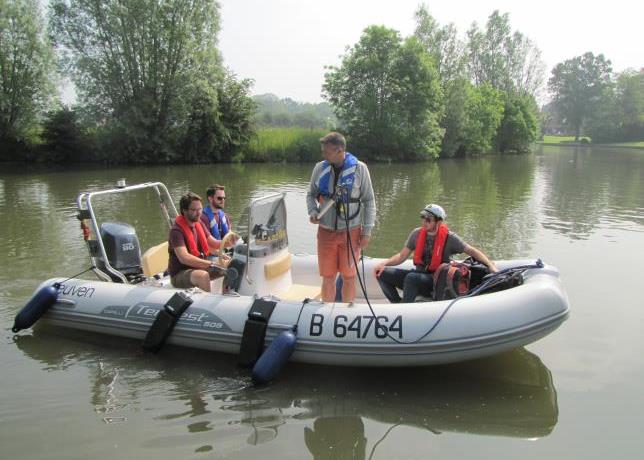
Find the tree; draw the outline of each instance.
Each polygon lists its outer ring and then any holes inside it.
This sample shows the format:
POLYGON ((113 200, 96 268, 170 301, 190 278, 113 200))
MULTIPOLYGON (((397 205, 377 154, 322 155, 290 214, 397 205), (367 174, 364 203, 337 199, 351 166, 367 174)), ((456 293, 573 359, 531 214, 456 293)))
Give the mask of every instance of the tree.
POLYGON ((494 88, 509 92, 525 93, 536 96, 543 84, 544 78, 544 65, 541 59, 541 52, 530 40, 518 31, 512 33, 508 13, 501 15, 497 10, 490 15, 484 31, 479 29, 477 24, 473 23, 467 33, 468 37, 467 50, 469 58, 468 62, 470 75, 476 85, 487 83, 491 84, 494 88))
MULTIPOLYGON (((52 0, 51 5, 51 21, 58 44, 71 71, 82 102, 94 112, 97 124, 107 127, 113 133, 112 140, 120 143, 119 149, 127 151, 127 160, 146 163, 154 161, 171 162, 180 160, 185 156, 181 150, 188 141, 185 136, 194 136, 196 114, 219 113, 222 118, 235 116, 221 112, 220 88, 229 88, 230 77, 223 69, 217 45, 217 34, 219 30, 219 6, 215 0, 52 0)), ((197 142, 201 147, 196 150, 206 154, 202 148, 207 145, 214 148, 215 142, 197 142)), ((249 85, 242 82, 240 87, 247 91, 249 85)), ((227 109, 233 109, 239 106, 232 104, 227 109)))
POLYGON ((52 77, 55 73, 52 48, 46 36, 46 30, 39 9, 39 2, 35 0, 0 0, 0 140, 2 144, 24 141, 27 134, 37 124, 39 116, 48 106, 54 91, 54 86, 52 77))
POLYGON ((627 70, 618 75, 617 79, 616 88, 618 102, 617 106, 621 109, 619 118, 622 131, 622 139, 625 141, 637 141, 644 140, 644 69, 640 69, 639 71, 627 70))
POLYGON ((602 54, 595 56, 590 51, 581 56, 572 58, 556 65, 552 71, 552 75, 548 83, 548 87, 554 98, 555 107, 562 117, 566 126, 575 134, 575 139, 579 140, 584 123, 594 111, 598 110, 606 89, 611 83, 611 63, 602 54))
POLYGON ((67 107, 63 107, 48 114, 43 125, 43 133, 42 135, 44 143, 42 147, 45 149, 45 159, 54 162, 77 162, 83 159, 82 154, 85 149, 84 134, 81 129, 77 112, 67 107))
POLYGON ((416 22, 416 27, 414 35, 421 42, 432 58, 439 74, 441 84, 444 89, 451 82, 464 76, 466 68, 465 44, 458 38, 456 27, 452 24, 441 27, 438 23, 431 15, 426 5, 421 5, 415 14, 416 22))
POLYGON ((476 87, 466 80, 459 80, 450 85, 446 100, 447 112, 443 121, 445 130, 441 152, 441 157, 464 156, 468 154, 475 154, 488 153, 493 150, 495 138, 503 117, 504 109, 504 93, 487 84, 476 87))
POLYGON ((536 140, 539 128, 538 125, 538 110, 534 98, 528 94, 509 93, 511 94, 506 94, 502 120, 497 133, 496 141, 496 146, 499 152, 524 152, 528 150, 531 143, 536 140))
POLYGON ((347 51, 340 67, 331 67, 325 75, 324 96, 331 104, 337 116, 345 125, 354 148, 368 156, 399 159, 437 157, 443 132, 438 123, 442 115, 442 95, 437 74, 430 57, 418 40, 412 37, 402 41, 397 31, 381 26, 369 26, 363 33, 358 43, 347 51))
POLYGON ((252 81, 246 80, 237 81, 232 74, 226 74, 225 78, 214 88, 204 85, 199 91, 194 91, 194 95, 191 105, 192 109, 188 121, 188 128, 180 159, 187 162, 198 163, 217 161, 230 161, 235 151, 249 141, 253 132, 251 122, 255 108, 255 104, 248 94, 252 81))

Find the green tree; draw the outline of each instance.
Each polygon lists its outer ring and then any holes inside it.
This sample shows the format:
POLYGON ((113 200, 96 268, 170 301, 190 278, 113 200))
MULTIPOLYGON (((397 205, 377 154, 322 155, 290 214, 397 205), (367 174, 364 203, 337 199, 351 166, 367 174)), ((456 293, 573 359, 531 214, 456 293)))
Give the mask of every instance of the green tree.
POLYGON ((452 82, 465 76, 466 67, 465 44, 458 37, 456 27, 452 24, 441 27, 439 23, 432 17, 426 5, 421 5, 415 13, 416 25, 414 35, 422 44, 429 53, 433 60, 439 74, 441 84, 444 89, 452 82))
POLYGON ((508 92, 527 93, 535 97, 544 83, 544 64, 541 58, 541 52, 530 40, 518 31, 512 32, 508 14, 500 14, 498 10, 489 15, 485 30, 481 30, 477 24, 473 23, 467 33, 468 39, 467 45, 468 61, 470 76, 476 85, 487 83, 498 89, 508 92))
POLYGON ((601 53, 597 56, 589 52, 565 61, 556 65, 552 71, 552 75, 548 83, 549 89, 553 96, 556 109, 563 119, 565 124, 575 134, 575 139, 579 140, 585 121, 599 108, 606 93, 606 89, 611 83, 611 64, 601 53))
MULTIPOLYGON (((225 126, 225 119, 234 119, 236 115, 223 113, 221 92, 231 88, 230 77, 223 69, 217 46, 217 36, 219 29, 219 6, 215 0, 53 0, 51 4, 51 23, 59 46, 70 69, 82 103, 93 112, 97 123, 111 133, 111 150, 125 151, 127 157, 118 160, 141 162, 172 162, 185 160, 183 149, 187 144, 195 148, 186 157, 194 158, 198 155, 215 155, 210 149, 219 146, 216 142, 200 139, 210 136, 208 132, 196 133, 197 126, 210 127, 203 119, 213 116, 225 126), (203 123, 195 120, 201 117, 203 123)), ((230 142, 244 137, 242 133, 230 134, 230 142)), ((240 88, 248 90, 248 82, 242 82, 240 88)), ((230 103, 226 110, 241 107, 230 103)))
POLYGON ((468 154, 475 154, 488 153, 494 149, 494 143, 497 132, 503 118, 504 108, 504 93, 487 84, 476 87, 466 80, 458 80, 450 84, 446 100, 447 111, 443 121, 445 128, 445 134, 441 151, 441 157, 464 156, 468 154))
POLYGON ((39 8, 39 2, 35 0, 0 0, 0 141, 2 145, 24 141, 30 131, 37 126, 40 114, 47 109, 54 91, 54 83, 51 77, 55 74, 52 48, 46 36, 46 31, 39 8))
POLYGON ((537 137, 539 129, 538 122, 538 110, 534 98, 528 94, 524 94, 511 93, 505 95, 505 102, 502 121, 497 132, 496 143, 498 151, 502 152, 524 152, 528 150, 531 143, 535 141, 537 137))
POLYGON ((358 152, 367 156, 396 159, 429 158, 438 156, 443 132, 439 125, 442 114, 442 95, 437 74, 430 57, 418 40, 413 37, 403 40, 397 31, 381 26, 369 26, 363 33, 358 43, 347 51, 340 67, 331 67, 325 75, 324 96, 331 103, 337 116, 346 127, 353 147, 358 152))
POLYGON ((78 114, 73 110, 67 107, 63 107, 48 113, 43 125, 43 132, 42 136, 43 140, 44 160, 55 162, 76 162, 84 160, 83 153, 86 149, 85 140, 85 136, 80 125, 78 114))
POLYGON ((233 75, 229 74, 214 88, 206 85, 194 93, 191 105, 192 109, 188 121, 187 133, 181 155, 181 161, 197 163, 224 161, 230 161, 237 150, 248 143, 253 133, 251 122, 255 108, 255 103, 248 96, 252 80, 236 80, 233 75))
POLYGON ((644 69, 640 69, 639 71, 627 70, 618 75, 617 79, 616 88, 618 102, 617 106, 621 109, 619 118, 622 131, 622 139, 625 141, 637 141, 644 140, 644 69))
POLYGON ((493 150, 495 137, 504 117, 504 106, 503 93, 488 84, 484 84, 472 89, 469 94, 469 98, 467 102, 467 123, 464 127, 464 138, 463 147, 466 152, 478 154, 483 153, 488 153, 493 150))

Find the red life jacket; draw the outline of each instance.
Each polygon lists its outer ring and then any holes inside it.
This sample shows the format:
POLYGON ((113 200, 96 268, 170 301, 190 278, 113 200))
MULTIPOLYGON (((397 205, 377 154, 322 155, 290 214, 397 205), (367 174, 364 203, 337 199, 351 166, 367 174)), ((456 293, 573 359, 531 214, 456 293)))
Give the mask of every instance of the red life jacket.
MULTIPOLYGON (((441 223, 438 227, 435 237, 430 265, 427 266, 427 271, 433 274, 442 262, 443 254, 449 230, 446 224, 441 223)), ((423 226, 420 230, 416 243, 413 261, 416 266, 423 265, 423 256, 427 232, 426 228, 423 226)))
MULTIPOLYGON (((200 252, 191 229, 187 221, 183 215, 180 215, 174 220, 181 230, 187 243, 187 248, 189 253, 197 257, 201 257, 202 252, 200 252)), ((195 223, 194 229, 195 227, 200 246, 203 250, 203 255, 207 257, 210 253, 206 235, 200 221, 195 223)))

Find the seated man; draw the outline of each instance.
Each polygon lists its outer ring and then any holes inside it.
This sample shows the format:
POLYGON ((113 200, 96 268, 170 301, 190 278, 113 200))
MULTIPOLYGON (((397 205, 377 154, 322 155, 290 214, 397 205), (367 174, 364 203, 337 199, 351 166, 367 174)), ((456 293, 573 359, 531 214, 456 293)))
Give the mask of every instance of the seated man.
POLYGON ((201 220, 206 224, 214 238, 221 241, 232 229, 229 216, 224 212, 226 196, 225 186, 216 184, 209 187, 206 192, 206 196, 208 203, 204 208, 201 220))
MULTIPOLYGON (((201 198, 196 194, 189 192, 180 198, 180 213, 170 230, 168 247, 169 255, 168 272, 171 278, 172 285, 177 288, 183 288, 198 287, 206 292, 210 292, 210 281, 221 275, 221 270, 208 258, 211 252, 219 249, 221 243, 213 237, 200 219, 203 210, 201 198)), ((226 266, 229 261, 227 257, 220 261, 221 267, 226 266)))
POLYGON ((433 272, 443 263, 449 262, 452 255, 459 253, 466 253, 487 266, 491 273, 498 271, 496 265, 480 250, 467 244, 457 235, 449 230, 444 221, 446 214, 441 206, 434 204, 429 204, 419 213, 424 225, 413 230, 409 236, 405 245, 400 252, 392 256, 385 261, 378 264, 375 269, 375 274, 385 295, 390 302, 395 303, 403 302, 408 303, 414 302, 418 294, 431 297, 433 289, 433 272), (393 266, 398 265, 405 261, 413 251, 415 269, 385 268, 385 266, 393 266), (404 290, 402 300, 396 288, 404 290))

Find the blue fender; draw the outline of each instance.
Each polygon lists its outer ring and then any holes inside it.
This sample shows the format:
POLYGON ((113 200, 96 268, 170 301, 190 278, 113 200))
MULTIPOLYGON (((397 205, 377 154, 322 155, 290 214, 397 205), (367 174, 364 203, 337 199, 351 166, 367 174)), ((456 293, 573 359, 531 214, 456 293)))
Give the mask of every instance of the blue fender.
POLYGON ((290 330, 282 332, 274 339, 270 345, 262 354, 254 366, 252 372, 252 379, 255 384, 261 384, 269 382, 278 374, 293 352, 297 342, 296 334, 290 330))
POLYGON ((31 327, 49 308, 56 303, 60 287, 60 284, 56 283, 50 286, 45 286, 36 291, 34 295, 15 317, 14 324, 11 330, 15 333, 21 330, 31 327))

